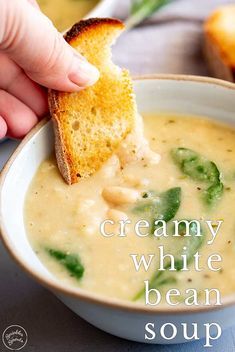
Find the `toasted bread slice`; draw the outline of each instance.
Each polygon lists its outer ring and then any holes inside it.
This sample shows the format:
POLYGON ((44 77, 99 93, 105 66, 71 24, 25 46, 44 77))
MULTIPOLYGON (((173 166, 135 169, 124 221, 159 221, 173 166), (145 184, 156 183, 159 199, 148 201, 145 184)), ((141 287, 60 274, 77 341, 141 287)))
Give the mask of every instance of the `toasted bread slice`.
POLYGON ((211 72, 213 76, 234 82, 235 78, 235 5, 226 5, 219 8, 209 17, 205 23, 204 27, 205 43, 205 53, 208 64, 211 72))
POLYGON ((55 91, 53 90, 49 92, 49 106, 53 122, 55 134, 55 146, 58 165, 61 173, 67 183, 71 184, 75 183, 81 178, 87 177, 91 175, 100 168, 103 163, 110 157, 119 146, 121 142, 131 131, 133 127, 136 113, 136 107, 132 83, 128 71, 122 70, 113 63, 111 59, 111 45, 123 30, 124 26, 119 20, 106 18, 100 19, 96 18, 81 21, 73 26, 65 36, 66 41, 87 59, 87 60, 98 68, 100 72, 100 77, 98 81, 95 85, 77 93, 68 93, 55 91))

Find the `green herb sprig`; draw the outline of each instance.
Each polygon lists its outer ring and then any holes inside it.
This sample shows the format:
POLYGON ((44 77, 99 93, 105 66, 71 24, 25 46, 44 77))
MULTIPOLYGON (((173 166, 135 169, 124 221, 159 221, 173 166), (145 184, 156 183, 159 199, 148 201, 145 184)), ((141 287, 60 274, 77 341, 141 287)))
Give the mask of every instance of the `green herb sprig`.
POLYGON ((125 24, 127 29, 130 29, 134 27, 152 15, 158 10, 164 6, 170 3, 172 0, 133 0, 130 12, 130 15, 125 24))

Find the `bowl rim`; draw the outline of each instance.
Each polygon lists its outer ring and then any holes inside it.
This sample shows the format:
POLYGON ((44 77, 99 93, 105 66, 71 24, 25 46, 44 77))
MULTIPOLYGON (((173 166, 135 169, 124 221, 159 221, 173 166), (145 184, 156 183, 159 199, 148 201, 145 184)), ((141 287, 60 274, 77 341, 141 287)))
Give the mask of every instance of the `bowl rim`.
MULTIPOLYGON (((230 306, 235 305, 235 293, 227 296, 223 299, 222 305, 218 306, 206 306, 202 305, 196 306, 180 306, 182 305, 172 306, 163 305, 157 306, 147 306, 141 303, 136 303, 109 297, 84 290, 80 288, 74 288, 70 286, 65 287, 62 283, 56 282, 52 283, 41 274, 30 268, 30 266, 18 257, 11 245, 8 235, 3 223, 1 195, 5 180, 12 165, 19 154, 25 146, 42 127, 50 121, 50 117, 46 117, 36 125, 23 140, 11 156, 0 173, 0 237, 5 247, 10 255, 19 266, 23 270, 44 287, 59 295, 61 294, 93 304, 112 309, 128 311, 134 313, 144 313, 152 315, 165 314, 184 314, 201 313, 211 311, 218 311, 230 306)), ((226 89, 231 89, 235 91, 235 84, 215 78, 189 75, 163 74, 149 74, 151 75, 135 76, 133 81, 154 80, 164 80, 183 81, 201 83, 205 83, 222 87, 226 89)))

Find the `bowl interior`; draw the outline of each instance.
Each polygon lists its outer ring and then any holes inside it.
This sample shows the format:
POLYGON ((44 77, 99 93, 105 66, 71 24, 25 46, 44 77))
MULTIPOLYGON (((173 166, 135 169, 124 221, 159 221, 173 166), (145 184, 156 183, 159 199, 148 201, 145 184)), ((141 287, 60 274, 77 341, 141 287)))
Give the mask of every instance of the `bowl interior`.
MULTIPOLYGON (((10 251, 21 264, 42 279, 61 287, 63 286, 41 263, 29 244, 25 230, 24 223, 24 203, 25 195, 32 179, 42 161, 50 155, 53 150, 54 140, 51 123, 47 122, 36 127, 34 131, 30 134, 20 146, 8 163, 1 177, 0 188, 0 221, 3 238, 10 251)), ((235 120, 234 112, 235 110, 235 91, 230 84, 222 83, 218 84, 219 81, 211 81, 207 82, 202 79, 195 80, 192 78, 179 78, 156 79, 152 78, 144 79, 135 81, 135 89, 137 97, 138 108, 140 112, 170 112, 182 114, 190 114, 203 115, 234 124, 235 120)))

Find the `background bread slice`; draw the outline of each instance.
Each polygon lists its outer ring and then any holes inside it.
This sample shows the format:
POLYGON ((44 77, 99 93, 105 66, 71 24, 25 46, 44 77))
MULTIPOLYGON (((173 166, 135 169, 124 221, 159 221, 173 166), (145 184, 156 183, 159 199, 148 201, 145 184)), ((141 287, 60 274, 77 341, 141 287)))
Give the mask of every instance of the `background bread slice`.
POLYGON ((204 27, 205 45, 205 54, 208 65, 212 75, 218 78, 224 79, 230 81, 235 81, 235 5, 226 5, 219 8, 209 17, 205 23, 204 27))
POLYGON ((102 163, 106 161, 119 146, 121 142, 133 128, 136 111, 135 99, 133 93, 132 82, 127 71, 122 70, 113 63, 111 59, 111 45, 124 28, 124 25, 119 20, 106 18, 107 19, 90 19, 82 21, 74 25, 65 37, 66 41, 84 56, 100 70, 100 79, 95 85, 77 93, 68 93, 55 91, 53 90, 49 92, 49 106, 53 121, 55 133, 56 145, 56 152, 57 160, 60 171, 67 183, 71 184, 76 182, 82 177, 88 177, 101 167, 102 163))

